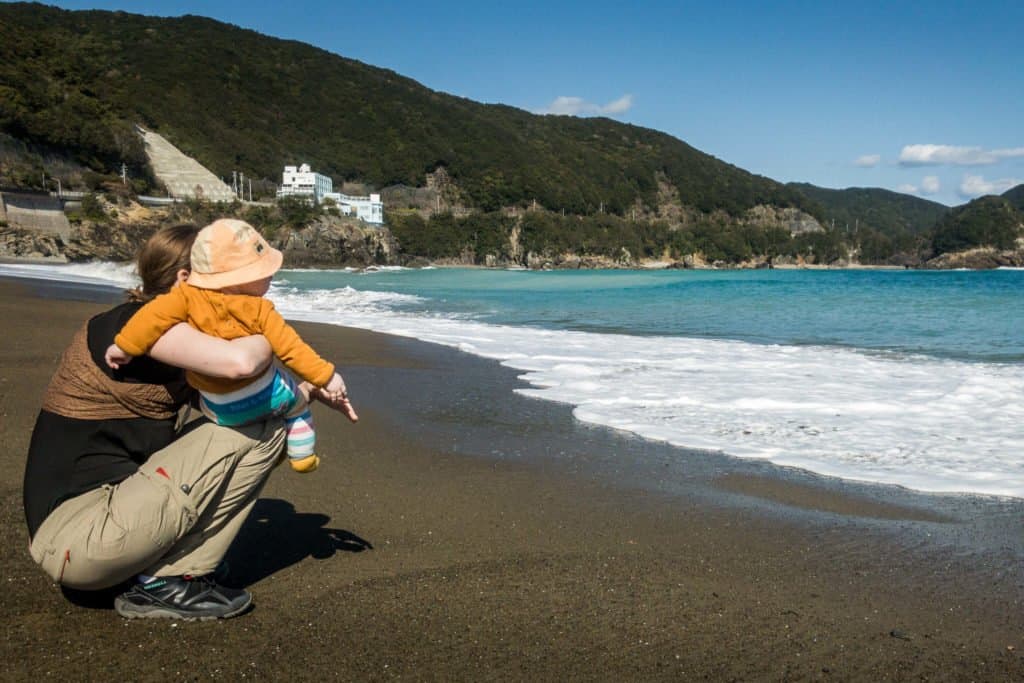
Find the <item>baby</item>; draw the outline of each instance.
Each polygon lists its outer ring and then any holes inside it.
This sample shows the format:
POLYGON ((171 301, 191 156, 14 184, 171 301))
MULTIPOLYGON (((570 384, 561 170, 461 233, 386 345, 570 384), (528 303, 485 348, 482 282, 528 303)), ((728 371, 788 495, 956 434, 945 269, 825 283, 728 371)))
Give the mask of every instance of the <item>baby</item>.
MULTIPOLYGON (((107 349, 104 360, 113 368, 147 352, 166 331, 182 321, 207 334, 229 340, 248 335, 261 334, 268 340, 276 357, 293 373, 321 391, 326 400, 354 422, 359 419, 347 397, 344 383, 332 364, 319 357, 264 297, 273 275, 282 266, 283 254, 270 246, 256 230, 242 220, 220 219, 199 231, 191 251, 191 271, 187 279, 167 293, 153 299, 134 314, 107 349)), ((308 403, 309 386, 297 384, 291 373, 274 363, 259 377, 231 380, 188 371, 185 379, 201 393, 200 406, 205 415, 221 426, 241 426, 275 415, 284 415, 287 434, 287 454, 292 468, 300 473, 316 470, 320 458, 314 453, 315 435, 308 403)))

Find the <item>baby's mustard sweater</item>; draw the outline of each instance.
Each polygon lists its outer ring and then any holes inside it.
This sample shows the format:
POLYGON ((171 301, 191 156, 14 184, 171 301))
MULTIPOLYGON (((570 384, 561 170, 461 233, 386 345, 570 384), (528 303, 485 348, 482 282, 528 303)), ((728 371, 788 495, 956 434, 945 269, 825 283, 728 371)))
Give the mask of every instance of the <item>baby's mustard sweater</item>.
MULTIPOLYGON (((183 321, 202 332, 226 340, 258 334, 266 338, 276 356, 299 377, 319 387, 326 385, 335 373, 334 365, 320 357, 277 312, 271 302, 263 297, 225 293, 181 283, 165 294, 159 295, 136 312, 113 341, 132 357, 145 354, 168 329, 183 321)), ((258 378, 225 379, 188 371, 186 377, 190 385, 201 391, 216 394, 225 394, 242 388, 258 378)))

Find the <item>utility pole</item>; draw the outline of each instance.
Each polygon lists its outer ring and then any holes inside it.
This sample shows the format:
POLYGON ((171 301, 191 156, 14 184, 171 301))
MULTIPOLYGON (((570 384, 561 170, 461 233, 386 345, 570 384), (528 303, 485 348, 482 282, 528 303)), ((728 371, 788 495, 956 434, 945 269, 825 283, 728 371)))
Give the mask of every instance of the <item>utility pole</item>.
POLYGON ((252 186, 251 177, 249 180, 249 201, 252 202, 252 186))
POLYGON ((232 173, 232 189, 234 194, 238 197, 237 175, 237 171, 233 170, 232 173))
POLYGON ((123 185, 127 185, 127 173, 126 166, 123 162, 121 165, 121 176, 123 185))

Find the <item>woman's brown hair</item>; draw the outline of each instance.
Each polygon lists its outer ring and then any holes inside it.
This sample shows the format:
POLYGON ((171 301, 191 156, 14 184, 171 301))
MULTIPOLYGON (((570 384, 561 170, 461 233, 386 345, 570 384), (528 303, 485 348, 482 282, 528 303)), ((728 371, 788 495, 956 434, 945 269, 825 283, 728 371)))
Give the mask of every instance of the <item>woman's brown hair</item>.
POLYGON ((157 296, 170 290, 177 281, 178 271, 190 269, 190 253, 192 245, 199 231, 198 227, 192 224, 178 224, 160 228, 147 241, 138 254, 137 263, 137 271, 141 282, 140 286, 128 291, 129 301, 146 302, 157 296))

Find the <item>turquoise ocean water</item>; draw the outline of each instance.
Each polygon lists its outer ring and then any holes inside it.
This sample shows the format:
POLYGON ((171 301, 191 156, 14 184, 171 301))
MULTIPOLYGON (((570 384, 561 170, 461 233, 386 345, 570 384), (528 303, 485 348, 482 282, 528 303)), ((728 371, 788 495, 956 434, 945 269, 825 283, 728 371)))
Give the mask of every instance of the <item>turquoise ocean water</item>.
POLYGON ((1005 270, 987 271, 764 270, 754 271, 555 271, 549 272, 432 269, 380 271, 366 274, 323 271, 288 271, 278 280, 296 292, 350 286, 359 290, 400 293, 416 298, 394 301, 390 308, 412 314, 458 316, 486 323, 610 334, 679 336, 739 340, 763 344, 827 345, 979 361, 1024 362, 1024 271, 1005 270))
MULTIPOLYGON (((687 447, 714 450, 744 458, 761 458, 825 474, 943 492, 965 492, 1024 497, 1024 271, 761 270, 757 271, 505 271, 458 269, 384 269, 373 271, 282 271, 269 294, 287 317, 367 328, 453 346, 518 369, 527 385, 520 393, 572 405, 576 418, 687 447)), ((109 264, 63 267, 0 266, 0 274, 125 283, 131 280, 130 270, 109 264)))

